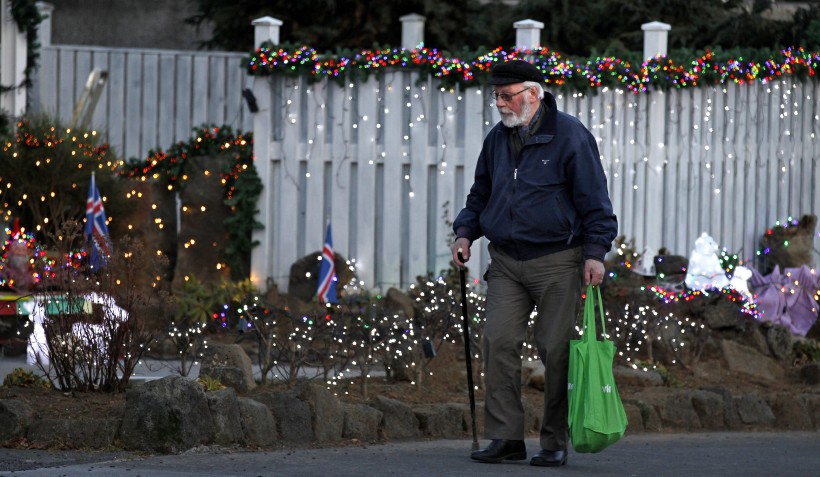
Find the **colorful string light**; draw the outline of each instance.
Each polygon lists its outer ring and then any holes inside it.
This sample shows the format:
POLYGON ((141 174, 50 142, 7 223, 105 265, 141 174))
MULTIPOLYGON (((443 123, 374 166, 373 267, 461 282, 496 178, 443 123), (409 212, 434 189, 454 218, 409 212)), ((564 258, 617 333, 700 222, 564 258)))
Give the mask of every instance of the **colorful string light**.
POLYGON ((646 92, 652 89, 681 88, 712 84, 761 82, 765 84, 782 76, 804 74, 813 77, 820 61, 820 52, 807 52, 803 47, 791 47, 781 51, 781 56, 762 62, 745 62, 740 58, 717 62, 712 51, 708 51, 688 65, 677 64, 665 56, 658 56, 644 62, 636 69, 627 61, 612 57, 599 57, 583 62, 575 62, 548 48, 506 50, 500 47, 468 61, 448 56, 433 48, 363 50, 349 57, 318 55, 313 48, 302 46, 290 51, 283 49, 258 48, 248 59, 247 70, 250 75, 269 75, 275 73, 304 74, 317 81, 326 78, 338 78, 348 73, 362 73, 366 75, 389 67, 410 69, 429 74, 446 82, 460 84, 466 87, 479 83, 495 63, 525 58, 542 70, 547 84, 585 89, 605 87, 623 88, 634 93, 646 92))

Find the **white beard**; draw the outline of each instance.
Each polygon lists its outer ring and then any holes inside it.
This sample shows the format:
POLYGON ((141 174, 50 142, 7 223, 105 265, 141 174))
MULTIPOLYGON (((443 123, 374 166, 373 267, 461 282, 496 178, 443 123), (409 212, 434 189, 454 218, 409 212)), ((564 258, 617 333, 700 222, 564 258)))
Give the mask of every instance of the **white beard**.
POLYGON ((520 113, 516 114, 504 108, 499 108, 499 112, 501 115, 501 120, 503 125, 509 128, 513 128, 519 126, 524 125, 526 121, 530 118, 532 108, 530 102, 525 102, 522 106, 520 113))

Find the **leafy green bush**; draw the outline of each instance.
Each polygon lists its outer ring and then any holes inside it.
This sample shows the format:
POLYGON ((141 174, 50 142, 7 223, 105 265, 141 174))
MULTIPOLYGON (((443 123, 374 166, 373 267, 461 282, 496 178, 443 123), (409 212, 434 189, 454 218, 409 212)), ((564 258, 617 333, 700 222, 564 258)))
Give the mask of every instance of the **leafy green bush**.
POLYGON ((31 371, 20 368, 15 368, 12 372, 5 377, 3 383, 3 387, 15 387, 38 388, 52 388, 51 381, 36 375, 31 371))
POLYGON ((220 380, 213 378, 209 376, 202 376, 197 379, 197 383, 201 385, 206 392, 211 391, 215 391, 227 388, 220 380))

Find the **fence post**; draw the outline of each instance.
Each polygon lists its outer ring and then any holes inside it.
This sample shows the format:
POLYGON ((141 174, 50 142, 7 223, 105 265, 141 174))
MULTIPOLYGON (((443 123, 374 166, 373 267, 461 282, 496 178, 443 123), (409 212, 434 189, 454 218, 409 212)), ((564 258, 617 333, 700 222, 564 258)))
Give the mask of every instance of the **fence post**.
POLYGON ((13 88, 0 93, 0 109, 14 117, 19 117, 25 114, 26 102, 25 72, 27 57, 27 43, 25 33, 20 31, 11 13, 11 0, 0 0, 0 50, 0 84, 4 88, 13 88))
POLYGON ((269 16, 265 16, 254 20, 251 22, 254 27, 254 49, 259 47, 263 42, 268 41, 275 45, 280 44, 280 28, 284 22, 280 20, 269 16))
POLYGON ((645 23, 641 27, 644 32, 644 38, 643 55, 644 59, 652 58, 658 55, 667 55, 668 33, 671 29, 671 25, 662 22, 654 21, 654 22, 645 23))
POLYGON ((54 10, 53 4, 40 1, 35 4, 39 12, 43 19, 38 27, 38 41, 41 47, 51 46, 52 34, 52 14, 54 10))
POLYGON ((424 44, 424 37, 425 17, 415 13, 402 16, 399 19, 402 25, 402 31, 401 48, 411 50, 424 44))
MULTIPOLYGON (((273 233, 270 221, 273 204, 273 188, 270 183, 271 179, 271 165, 272 149, 271 145, 272 117, 270 109, 271 101, 271 82, 252 78, 250 80, 252 93, 260 110, 253 114, 253 152, 257 171, 263 186, 257 205, 258 209, 257 219, 264 225, 264 229, 252 231, 252 240, 259 244, 252 248, 250 277, 255 287, 263 293, 271 288, 273 281, 272 265, 273 261, 273 233)), ((277 45, 280 41, 279 32, 283 21, 267 16, 251 21, 254 28, 254 50, 267 40, 277 45)))
POLYGON ((541 32, 544 27, 544 23, 530 19, 525 19, 514 23, 513 25, 516 30, 516 47, 519 49, 534 49, 541 46, 541 32))
MULTIPOLYGON (((658 250, 664 245, 665 235, 662 224, 666 221, 661 220, 664 206, 664 173, 666 158, 666 149, 665 140, 667 115, 666 96, 662 90, 656 88, 648 93, 649 102, 648 107, 648 144, 646 172, 645 212, 642 218, 643 228, 643 241, 637 236, 639 250, 651 249, 658 250)), ((644 32, 644 60, 660 55, 666 55, 668 33, 671 28, 669 24, 655 21, 643 24, 641 28, 644 32)), ((650 259, 654 257, 644 257, 650 259)))

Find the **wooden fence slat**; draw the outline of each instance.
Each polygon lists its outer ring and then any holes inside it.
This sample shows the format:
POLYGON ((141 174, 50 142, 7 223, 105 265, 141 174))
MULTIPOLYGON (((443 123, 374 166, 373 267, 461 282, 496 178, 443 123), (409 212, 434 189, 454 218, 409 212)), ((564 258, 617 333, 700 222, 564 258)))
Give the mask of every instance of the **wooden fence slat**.
POLYGON ((384 239, 379 254, 376 258, 376 265, 379 271, 377 275, 382 282, 397 284, 403 288, 410 285, 404 282, 401 275, 403 258, 400 252, 407 237, 402 235, 403 199, 403 169, 405 148, 402 139, 403 83, 404 73, 396 71, 386 74, 382 94, 383 99, 384 121, 381 127, 384 140, 382 161, 384 165, 384 184, 383 197, 377 197, 378 201, 384 205, 384 211, 381 221, 384 233, 384 239))
POLYGON ((142 135, 142 85, 143 81, 142 74, 142 55, 129 55, 126 57, 125 100, 125 111, 126 123, 129 127, 123 133, 123 153, 125 157, 138 157, 141 155, 142 135))
MULTIPOLYGON (((195 81, 192 85, 192 97, 191 110, 192 112, 191 119, 193 127, 199 127, 200 125, 208 123, 209 117, 209 88, 208 81, 195 81)), ((210 63, 208 57, 198 55, 193 58, 193 68, 192 72, 193 78, 205 78, 210 79, 209 69, 210 63)))
POLYGON ((427 206, 428 202, 427 137, 428 122, 424 117, 427 112, 425 104, 426 98, 422 95, 423 91, 417 84, 418 78, 417 73, 412 73, 408 102, 411 104, 409 121, 412 126, 410 130, 410 184, 412 197, 410 201, 410 222, 413 227, 413 239, 410 244, 410 273, 412 277, 423 275, 432 270, 428 266, 428 252, 427 248, 428 224, 427 206))
POLYGON ((350 184, 351 168, 350 142, 351 120, 350 99, 344 86, 339 86, 334 83, 329 83, 328 88, 330 95, 328 118, 329 135, 332 142, 330 154, 332 169, 331 183, 332 187, 332 213, 334 250, 339 250, 347 260, 354 258, 351 253, 350 234, 350 209, 349 205, 351 182, 350 184))
POLYGON ((357 85, 358 116, 354 118, 356 126, 354 133, 358 138, 357 143, 358 153, 356 157, 357 167, 357 187, 354 188, 357 214, 352 218, 357 237, 357 257, 362 267, 359 271, 359 276, 368 287, 377 287, 381 285, 375 282, 376 227, 375 220, 375 203, 377 199, 375 195, 376 161, 377 111, 379 94, 377 81, 371 80, 357 85))
POLYGON ((141 129, 142 131, 140 152, 152 149, 167 148, 170 144, 160 144, 159 140, 158 115, 160 100, 159 84, 160 78, 159 55, 155 54, 145 55, 143 60, 142 87, 142 96, 141 129))
POLYGON ((318 83, 314 85, 305 85, 306 93, 303 97, 307 128, 302 133, 307 140, 306 149, 304 159, 307 165, 306 173, 310 176, 302 178, 306 186, 306 192, 307 206, 305 212, 306 248, 305 253, 322 250, 326 223, 329 217, 330 211, 325 209, 326 202, 324 184, 325 161, 324 152, 324 141, 321 133, 325 123, 325 109, 321 107, 325 100, 325 83, 318 83))
POLYGON ((304 240, 304 236, 297 235, 298 211, 294 205, 295 199, 299 198, 298 169, 298 159, 295 152, 299 141, 297 116, 298 110, 292 102, 298 100, 299 95, 294 93, 299 84, 299 79, 292 79, 288 78, 275 82, 275 89, 272 95, 278 95, 280 105, 292 101, 282 111, 281 117, 282 139, 279 149, 279 155, 277 163, 278 175, 275 190, 276 200, 273 208, 277 219, 274 228, 279 231, 277 240, 274 240, 274 260, 275 279, 281 285, 286 284, 290 266, 299 258, 297 252, 297 240, 304 240))
POLYGON ((125 118, 126 94, 125 96, 127 78, 126 61, 126 56, 121 52, 112 52, 109 56, 109 68, 108 81, 106 86, 107 92, 107 106, 109 118, 118 118, 118 120, 113 120, 108 123, 105 129, 106 133, 106 138, 118 154, 122 157, 126 157, 124 148, 125 142, 124 136, 126 132, 122 118, 125 118))
POLYGON ((175 55, 176 60, 175 77, 174 102, 175 107, 174 124, 174 130, 176 141, 189 139, 192 135, 193 128, 201 126, 201 123, 193 123, 193 93, 194 89, 191 85, 193 78, 192 74, 193 70, 193 57, 190 55, 175 55))
POLYGON ((62 51, 58 61, 58 74, 57 89, 58 93, 57 108, 57 113, 59 117, 64 119, 66 124, 72 117, 75 98, 76 85, 75 82, 76 77, 75 64, 75 52, 67 51, 62 51))
POLYGON ((175 107, 176 59, 173 55, 165 54, 160 54, 158 68, 159 78, 158 102, 157 121, 157 142, 156 146, 164 150, 168 149, 174 142, 175 135, 174 132, 176 124, 175 107))

